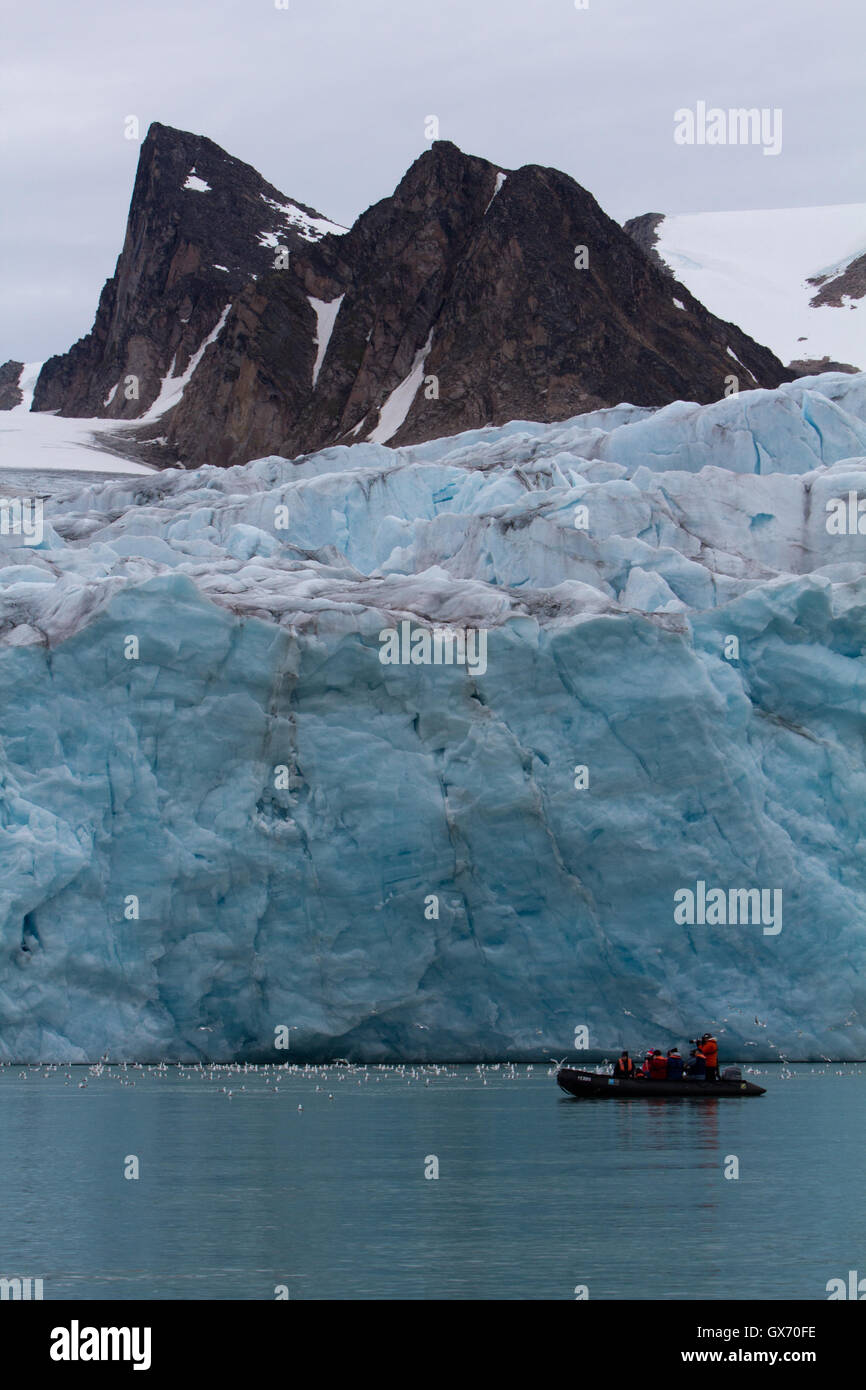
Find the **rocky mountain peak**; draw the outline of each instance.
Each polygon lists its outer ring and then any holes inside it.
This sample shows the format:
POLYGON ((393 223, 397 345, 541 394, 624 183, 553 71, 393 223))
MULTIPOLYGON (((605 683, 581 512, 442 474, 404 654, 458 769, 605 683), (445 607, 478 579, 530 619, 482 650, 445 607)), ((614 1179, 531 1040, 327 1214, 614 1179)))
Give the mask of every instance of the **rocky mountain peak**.
POLYGON ((249 165, 229 155, 210 139, 153 122, 142 144, 123 246, 114 274, 103 289, 93 330, 68 352, 47 362, 37 384, 33 408, 80 416, 140 417, 158 398, 165 380, 181 378, 228 306, 251 280, 272 270, 278 247, 294 250, 314 242, 330 231, 343 231, 310 207, 287 197, 249 165))
POLYGON ((19 383, 24 364, 15 360, 10 360, 0 365, 0 410, 10 410, 22 403, 23 397, 19 383))
POLYGON ((535 164, 510 171, 439 140, 412 162, 394 192, 362 213, 348 232, 280 192, 208 139, 155 123, 143 142, 123 251, 102 295, 93 331, 64 356, 45 364, 33 408, 141 419, 139 442, 165 441, 173 461, 230 465, 270 452, 292 456, 335 444, 365 441, 400 445, 516 418, 554 420, 624 401, 654 407, 678 398, 709 402, 720 396, 733 369, 746 387, 777 385, 787 374, 771 352, 711 314, 604 212, 590 193, 567 174, 535 164), (125 390, 130 375, 139 387, 137 396, 125 390))

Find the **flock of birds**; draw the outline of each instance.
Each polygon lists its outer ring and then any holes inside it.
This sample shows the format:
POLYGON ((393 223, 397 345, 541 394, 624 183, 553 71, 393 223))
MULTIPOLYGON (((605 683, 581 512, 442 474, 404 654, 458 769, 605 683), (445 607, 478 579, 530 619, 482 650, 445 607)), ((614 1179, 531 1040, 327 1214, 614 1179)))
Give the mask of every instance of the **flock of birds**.
MULTIPOLYGON (((359 1087, 393 1081, 428 1087, 440 1080, 474 1082, 487 1087, 488 1080, 511 1082, 538 1076, 553 1077, 562 1063, 553 1058, 549 1067, 507 1062, 457 1066, 446 1064, 355 1064, 340 1058, 329 1064, 271 1063, 168 1063, 110 1062, 106 1054, 95 1064, 42 1063, 26 1064, 0 1061, 0 1077, 14 1075, 16 1067, 18 1080, 63 1078, 63 1085, 85 1089, 100 1077, 123 1088, 168 1080, 204 1083, 230 1100, 239 1095, 280 1095, 281 1085, 298 1079, 314 1086, 314 1092, 334 1101, 336 1092, 328 1088, 348 1081, 359 1087)), ((819 1069, 802 1065, 794 1072, 785 1057, 780 1057, 780 1079, 829 1074, 826 1067, 819 1069)), ((836 1076, 863 1075, 857 1064, 849 1063, 833 1068, 836 1076)), ((768 1074, 764 1069, 748 1066, 745 1073, 755 1076, 768 1074)), ((607 1058, 596 1068, 601 1071, 613 1065, 607 1058)), ((303 1104, 297 1104, 298 1113, 303 1111, 303 1104)), ((830 1057, 821 1059, 832 1066, 830 1057)))
MULTIPOLYGON (((531 1076, 535 1069, 531 1063, 522 1068, 512 1063, 479 1064, 474 1067, 458 1067, 446 1064, 353 1064, 341 1058, 330 1064, 268 1063, 235 1062, 231 1063, 168 1063, 110 1062, 107 1054, 94 1064, 32 1063, 17 1072, 18 1079, 63 1077, 63 1085, 85 1089, 101 1076, 123 1088, 165 1080, 207 1083, 229 1099, 241 1094, 280 1094, 280 1083, 295 1078, 315 1083, 314 1093, 327 1094, 327 1100, 335 1100, 335 1095, 327 1086, 352 1080, 357 1086, 389 1080, 404 1081, 408 1086, 419 1082, 428 1087, 439 1078, 477 1080, 486 1086, 488 1073, 501 1073, 502 1079, 517 1080, 520 1075, 531 1076)), ((0 1079, 5 1071, 9 1076, 22 1064, 0 1061, 0 1079)))
MULTIPOLYGON (((323 1085, 352 1080, 358 1086, 393 1078, 411 1085, 419 1082, 428 1087, 438 1079, 476 1080, 486 1087, 489 1077, 509 1081, 532 1078, 535 1065, 505 1062, 459 1066, 444 1064, 355 1064, 341 1058, 327 1064, 271 1063, 168 1063, 110 1062, 108 1052, 95 1064, 33 1063, 18 1071, 20 1081, 39 1076, 46 1079, 62 1073, 64 1085, 84 1089, 103 1074, 121 1087, 134 1087, 141 1081, 166 1079, 169 1075, 178 1080, 216 1083, 218 1091, 229 1099, 240 1093, 280 1093, 280 1082, 290 1077, 316 1082, 315 1093, 324 1093, 323 1085)), ((776 1051, 781 1065, 780 1080, 807 1074, 804 1068, 792 1072, 790 1062, 771 1040, 761 1045, 776 1051)), ((863 1074, 850 1063, 835 1068, 836 1076, 863 1074)), ((0 1079, 5 1071, 10 1075, 18 1063, 0 1061, 0 1079)), ((727 1032, 728 1017, 714 1025, 719 1037, 727 1032)), ((554 1076, 562 1063, 552 1058, 546 1076, 554 1076)), ((851 1027, 858 1011, 852 1008, 841 1026, 851 1027)), ((766 1074, 756 1067, 744 1068, 750 1076, 766 1074)), ((609 1069, 613 1062, 604 1058, 597 1070, 609 1069)), ((823 1076, 828 1072, 811 1067, 808 1074, 823 1076)), ((755 1016, 754 1024, 764 1030, 769 1025, 755 1016)), ((832 1067, 833 1059, 820 1053, 822 1061, 832 1067)), ((759 1046, 756 1040, 744 1040, 744 1047, 759 1046)), ((636 1017, 629 1009, 623 1009, 624 1016, 636 1017)), ((334 1100, 334 1092, 327 1091, 328 1100, 334 1100)))

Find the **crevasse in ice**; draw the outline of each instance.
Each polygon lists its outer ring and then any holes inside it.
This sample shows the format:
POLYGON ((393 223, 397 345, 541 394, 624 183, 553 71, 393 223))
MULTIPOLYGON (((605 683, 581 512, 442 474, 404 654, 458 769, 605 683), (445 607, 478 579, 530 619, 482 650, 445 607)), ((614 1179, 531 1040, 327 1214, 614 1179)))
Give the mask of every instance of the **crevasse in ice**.
POLYGON ((347 1056, 372 1060, 571 1055, 579 1027, 594 1050, 674 1042, 713 1026, 726 1056, 866 1056, 866 718, 866 535, 856 529, 856 499, 866 497, 866 375, 830 374, 700 407, 682 402, 654 412, 625 405, 551 426, 521 422, 398 450, 366 443, 289 461, 273 457, 235 468, 116 478, 47 501, 41 545, 0 538, 0 1055, 16 1059, 347 1056), (401 626, 486 631, 486 664, 382 664, 380 633, 401 626), (763 919, 676 921, 676 893, 782 892, 780 931, 763 919), (290 1051, 274 1049, 279 1027, 289 1030, 290 1051))

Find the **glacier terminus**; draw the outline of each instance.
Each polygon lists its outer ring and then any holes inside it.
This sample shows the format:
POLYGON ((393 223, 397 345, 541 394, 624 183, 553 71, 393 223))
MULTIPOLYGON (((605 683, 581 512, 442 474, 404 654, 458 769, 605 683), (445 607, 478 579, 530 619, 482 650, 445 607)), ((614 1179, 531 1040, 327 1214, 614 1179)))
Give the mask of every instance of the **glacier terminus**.
POLYGON ((5 1060, 235 1059, 472 1060, 561 1056, 581 1026, 598 1056, 648 1037, 667 1047, 702 1022, 730 1056, 855 1059, 866 1055, 866 670, 866 517, 866 374, 831 373, 702 405, 618 406, 550 425, 521 421, 394 449, 370 441, 291 459, 67 482, 45 499, 39 543, 6 525, 0 541, 0 1049, 5 1060), (437 634, 484 635, 484 663, 432 658, 437 634), (395 660, 382 659, 383 633, 423 635, 395 660))

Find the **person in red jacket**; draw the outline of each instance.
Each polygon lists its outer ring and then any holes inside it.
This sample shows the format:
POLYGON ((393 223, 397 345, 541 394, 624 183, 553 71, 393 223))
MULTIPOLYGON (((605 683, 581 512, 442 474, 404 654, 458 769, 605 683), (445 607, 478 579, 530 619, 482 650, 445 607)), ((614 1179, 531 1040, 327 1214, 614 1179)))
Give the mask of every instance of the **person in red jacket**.
POLYGON ((649 1061, 649 1078, 652 1080, 667 1080, 667 1061, 664 1055, 659 1049, 655 1049, 652 1054, 649 1061))
POLYGON ((706 1078, 709 1082, 718 1080, 718 1045, 716 1040, 710 1033, 702 1035, 700 1046, 705 1058, 706 1066, 706 1078))

